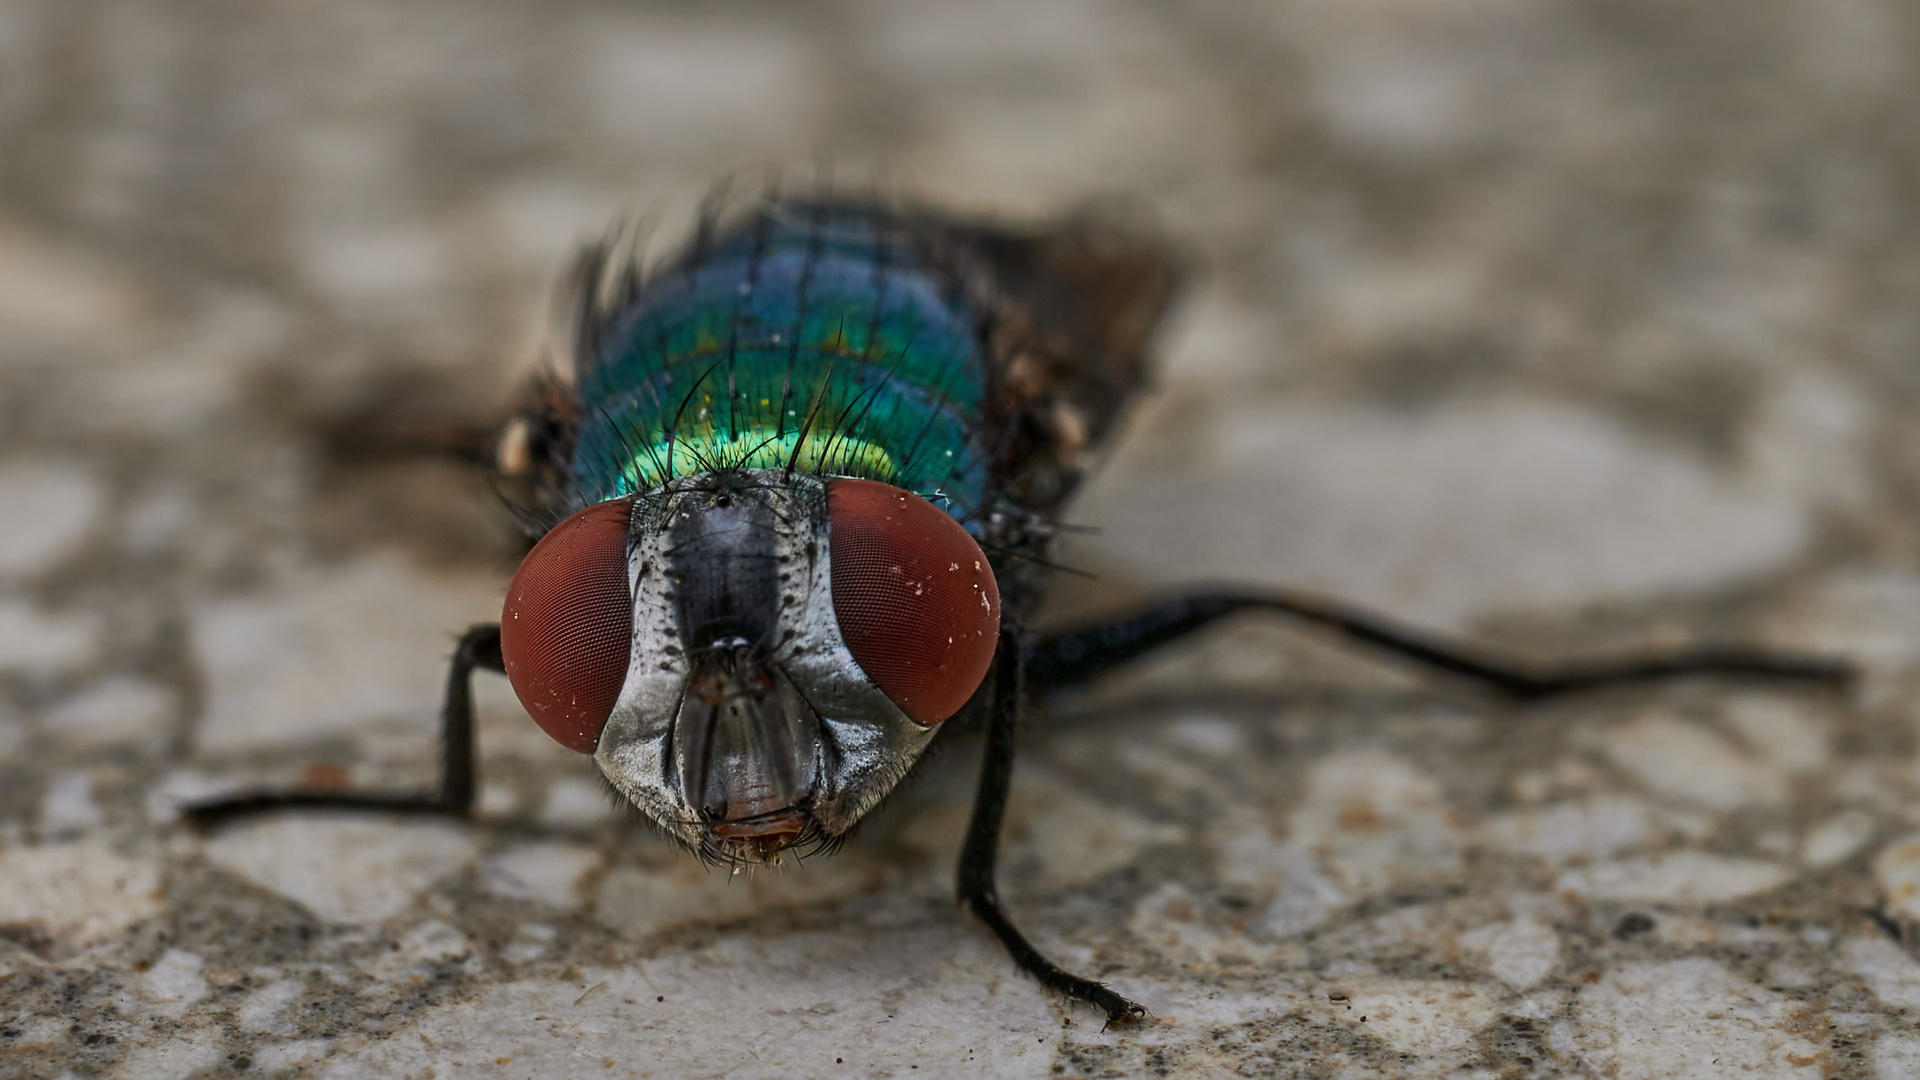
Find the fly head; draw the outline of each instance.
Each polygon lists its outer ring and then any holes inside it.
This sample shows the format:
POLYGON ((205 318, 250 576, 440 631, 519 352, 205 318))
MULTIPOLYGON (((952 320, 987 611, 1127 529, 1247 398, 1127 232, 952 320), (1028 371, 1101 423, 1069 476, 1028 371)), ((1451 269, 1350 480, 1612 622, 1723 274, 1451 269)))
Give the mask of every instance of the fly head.
POLYGON ((773 862, 791 847, 825 843, 845 834, 900 781, 939 728, 981 686, 998 640, 999 598, 991 570, 976 543, 955 520, 918 496, 876 481, 785 475, 781 470, 739 470, 680 478, 647 494, 583 509, 548 533, 517 573, 503 616, 502 649, 516 690, 537 722, 565 746, 592 754, 605 779, 662 828, 702 856, 735 864, 773 862))

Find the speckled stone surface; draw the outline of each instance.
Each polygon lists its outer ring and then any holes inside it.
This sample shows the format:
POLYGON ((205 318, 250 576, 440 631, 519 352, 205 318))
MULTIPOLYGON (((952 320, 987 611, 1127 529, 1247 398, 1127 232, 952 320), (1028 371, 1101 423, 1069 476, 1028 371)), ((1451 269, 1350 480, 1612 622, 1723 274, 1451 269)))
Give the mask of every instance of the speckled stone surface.
POLYGON ((696 4, 5 0, 0 35, 0 1078, 1283 1076, 1920 1077, 1920 209, 1920 8, 1900 0, 1364 0, 1360 2, 696 4), (706 870, 608 808, 584 761, 545 741, 498 680, 482 680, 483 818, 475 824, 286 814, 195 837, 175 822, 183 800, 306 775, 394 789, 431 779, 438 690, 454 632, 495 612, 513 561, 511 523, 476 479, 443 463, 327 460, 316 432, 371 400, 409 398, 452 416, 486 417, 535 363, 550 286, 571 248, 626 212, 673 237, 716 175, 775 162, 810 183, 827 161, 841 186, 877 184, 971 210, 1031 217, 1122 194, 1184 246, 1197 275, 1168 331, 1160 386, 1081 503, 1067 561, 1101 576, 1063 584, 1061 612, 1100 610, 1183 580, 1244 579, 1317 588, 1536 659, 1735 638, 1852 655, 1866 676, 1852 696, 1700 680, 1519 707, 1276 624, 1236 623, 1033 717, 1023 744, 1001 883, 1015 916, 1047 950, 1147 1003, 1152 1022, 1116 1032, 1044 995, 949 898, 978 743, 953 746, 836 858, 739 879, 706 870))

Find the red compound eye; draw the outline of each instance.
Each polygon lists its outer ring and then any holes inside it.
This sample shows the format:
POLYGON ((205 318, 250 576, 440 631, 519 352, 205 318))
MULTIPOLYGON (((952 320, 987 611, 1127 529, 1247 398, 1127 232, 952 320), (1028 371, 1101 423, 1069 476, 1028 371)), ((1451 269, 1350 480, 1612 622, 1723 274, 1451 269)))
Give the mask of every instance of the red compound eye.
POLYGON ((627 541, 632 501, 623 499, 597 504, 575 513, 550 530, 525 557, 510 586, 502 613, 501 650, 507 675, 521 703, 547 734, 571 750, 592 753, 627 675, 631 650, 632 601, 628 583, 627 541))
POLYGON ((866 675, 913 721, 930 727, 957 712, 983 681, 997 647, 1001 602, 992 570, 977 543, 956 520, 919 496, 873 480, 839 479, 828 483, 832 595, 842 638, 866 675))

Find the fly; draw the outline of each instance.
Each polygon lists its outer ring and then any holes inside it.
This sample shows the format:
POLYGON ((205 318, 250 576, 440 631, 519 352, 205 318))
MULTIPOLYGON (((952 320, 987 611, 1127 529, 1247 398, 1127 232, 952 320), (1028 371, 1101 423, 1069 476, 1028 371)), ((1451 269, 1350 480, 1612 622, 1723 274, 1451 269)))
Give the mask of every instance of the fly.
POLYGON ((958 869, 958 895, 1027 973, 1120 1024, 1145 1015, 1142 1005, 1053 963, 1008 920, 995 891, 995 866, 1022 702, 1082 684, 1238 611, 1278 612, 1517 698, 1532 699, 1619 682, 1707 672, 1837 682, 1849 669, 1827 660, 1721 648, 1541 669, 1488 656, 1327 600, 1261 588, 1184 592, 1088 626, 1047 633, 1028 629, 1044 595, 1056 517, 1146 377, 1146 349, 1176 287, 1175 261, 1160 242, 1083 222, 1032 232, 871 203, 771 199, 740 214, 707 213, 685 252, 651 275, 603 244, 585 251, 575 269, 570 367, 544 382, 498 444, 503 470, 544 530, 509 585, 500 622, 468 629, 454 654, 443 704, 445 758, 439 791, 417 796, 300 791, 251 793, 190 810, 203 825, 276 807, 315 806, 471 816, 477 784, 471 672, 504 672, 533 721, 560 744, 591 758, 602 777, 665 832, 700 857, 738 869, 837 846, 964 711, 985 721, 985 758, 958 869))

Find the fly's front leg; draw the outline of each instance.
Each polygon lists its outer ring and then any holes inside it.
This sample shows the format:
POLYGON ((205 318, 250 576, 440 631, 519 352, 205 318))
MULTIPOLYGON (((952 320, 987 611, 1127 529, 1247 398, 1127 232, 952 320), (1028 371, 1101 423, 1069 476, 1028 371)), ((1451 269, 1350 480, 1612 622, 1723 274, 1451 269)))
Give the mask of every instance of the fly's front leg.
POLYGON ((1478 681, 1515 699, 1530 700, 1613 684, 1701 674, 1784 680, 1842 687, 1856 675, 1851 665, 1829 658, 1733 647, 1703 647, 1623 657, 1612 660, 1535 666, 1507 658, 1496 658, 1464 645, 1447 642, 1350 607, 1304 594, 1219 590, 1172 596, 1111 620, 1039 638, 1026 648, 1026 675, 1036 696, 1085 683, 1140 656, 1240 611, 1270 611, 1297 618, 1442 672, 1478 681))
POLYGON ((1105 1012, 1108 1024, 1127 1022, 1144 1016, 1147 1010, 1098 982, 1065 971, 1042 955, 1008 919, 996 894, 995 871, 1000 834, 1010 788, 1018 710, 1022 699, 1024 657, 1014 630, 1003 628, 995 662, 993 689, 979 787, 958 868, 958 897, 1000 940, 1018 966, 1046 986, 1076 1000, 1089 1002, 1105 1012))
POLYGON ((320 808, 416 814, 439 814, 469 817, 475 800, 477 775, 476 738, 470 678, 476 668, 504 673, 498 624, 475 625, 462 636, 451 661, 442 708, 443 750, 440 790, 435 794, 399 795, 310 790, 261 791, 187 806, 183 815, 196 826, 209 827, 239 817, 286 808, 320 808))

